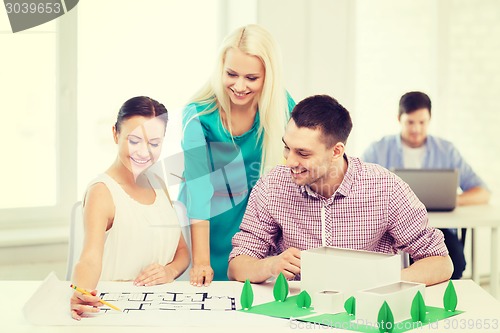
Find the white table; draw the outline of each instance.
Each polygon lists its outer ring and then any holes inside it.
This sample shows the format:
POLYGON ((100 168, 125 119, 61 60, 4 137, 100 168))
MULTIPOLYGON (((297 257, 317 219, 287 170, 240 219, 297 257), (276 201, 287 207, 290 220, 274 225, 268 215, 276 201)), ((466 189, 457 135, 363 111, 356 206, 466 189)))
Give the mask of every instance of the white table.
MULTIPOLYGON (((218 311, 208 314, 217 318, 218 325, 200 325, 199 315, 194 311, 191 319, 181 326, 90 326, 34 326, 26 321, 21 311, 24 304, 39 286, 41 281, 0 281, 0 311, 2 318, 0 324, 1 332, 42 333, 86 333, 91 332, 96 333, 163 332, 181 332, 185 333, 194 332, 269 332, 277 333, 302 331, 311 333, 311 327, 301 326, 288 320, 249 314, 244 314, 241 322, 232 322, 228 325, 225 319, 234 315, 234 311, 218 311)), ((460 280, 454 282, 458 297, 458 309, 466 312, 451 318, 446 322, 441 320, 438 327, 426 327, 414 330, 414 332, 430 331, 435 332, 500 332, 500 303, 471 280, 460 280), (486 322, 490 325, 490 329, 484 329, 486 322)), ((447 284, 443 283, 438 285, 426 288, 425 300, 427 305, 442 307, 443 294, 447 284)), ((272 300, 272 283, 253 285, 255 305, 272 300)), ((240 292, 241 283, 229 282, 215 282, 213 286, 197 288, 201 291, 211 291, 222 286, 240 292)), ((173 283, 172 288, 182 288, 189 292, 192 288, 187 281, 177 281, 173 283)), ((298 282, 291 282, 290 287, 290 294, 297 294, 300 290, 298 282)), ((162 314, 164 316, 176 316, 176 310, 162 314)), ((240 308, 239 295, 235 295, 237 308, 240 308)), ((315 329, 330 330, 330 327, 316 326, 315 329)), ((349 332, 341 329, 337 332, 349 332)))
POLYGON ((499 243, 499 238, 498 229, 500 226, 500 206, 488 205, 474 205, 470 206, 461 206, 450 212, 429 212, 429 221, 432 226, 440 228, 471 228, 472 260, 471 264, 472 279, 479 284, 479 271, 477 268, 479 259, 477 247, 479 243, 476 230, 478 228, 490 228, 491 232, 490 258, 491 262, 491 275, 490 286, 491 294, 495 297, 499 298, 499 243))

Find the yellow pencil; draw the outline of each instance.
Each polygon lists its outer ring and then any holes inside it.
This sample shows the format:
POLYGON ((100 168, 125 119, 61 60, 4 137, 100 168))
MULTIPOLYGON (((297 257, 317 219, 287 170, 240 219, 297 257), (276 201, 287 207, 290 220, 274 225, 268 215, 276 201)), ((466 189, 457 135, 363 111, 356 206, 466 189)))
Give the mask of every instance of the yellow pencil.
MULTIPOLYGON (((80 288, 75 285, 71 284, 70 287, 75 290, 82 293, 82 294, 91 295, 92 295, 91 293, 86 290, 80 288)), ((113 305, 108 302, 101 299, 100 298, 99 302, 110 307, 111 308, 121 312, 121 310, 117 307, 113 305)))

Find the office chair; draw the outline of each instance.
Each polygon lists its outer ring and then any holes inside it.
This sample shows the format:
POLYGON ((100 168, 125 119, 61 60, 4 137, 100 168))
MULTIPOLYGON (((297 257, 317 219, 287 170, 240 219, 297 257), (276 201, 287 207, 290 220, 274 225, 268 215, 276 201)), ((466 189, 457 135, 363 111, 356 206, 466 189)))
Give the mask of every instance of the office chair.
POLYGON ((463 247, 465 247, 465 242, 466 238, 467 228, 461 228, 460 242, 461 242, 463 247))
POLYGON ((83 217, 82 202, 78 200, 73 206, 71 213, 71 218, 69 232, 68 250, 68 254, 66 276, 66 280, 70 281, 73 273, 74 267, 78 261, 83 248, 84 232, 83 217))
MULTIPOLYGON (((69 231, 68 254, 66 276, 66 280, 70 281, 76 264, 78 261, 83 248, 84 235, 83 214, 83 209, 82 202, 78 201, 74 205, 71 212, 71 219, 69 231)), ((173 201, 173 206, 176 211, 177 216, 191 256, 191 247, 190 226, 185 206, 180 201, 173 201)), ((189 280, 189 271, 191 267, 191 264, 186 270, 177 280, 189 280)))

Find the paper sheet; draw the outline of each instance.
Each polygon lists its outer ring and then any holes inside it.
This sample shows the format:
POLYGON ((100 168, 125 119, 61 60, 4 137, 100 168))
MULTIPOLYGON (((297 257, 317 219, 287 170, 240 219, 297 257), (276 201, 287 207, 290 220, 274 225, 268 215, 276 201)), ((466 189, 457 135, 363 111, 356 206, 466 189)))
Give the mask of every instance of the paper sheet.
POLYGON ((88 326, 199 326, 207 327, 244 325, 249 326, 286 326, 286 321, 277 322, 276 319, 263 317, 257 321, 251 316, 232 309, 240 308, 239 301, 242 285, 238 282, 213 283, 210 287, 194 287, 187 283, 173 284, 167 284, 149 287, 138 287, 129 282, 103 282, 98 285, 97 289, 104 299, 121 308, 122 312, 115 311, 103 306, 98 314, 90 316, 79 321, 72 319, 70 313, 69 300, 73 292, 68 281, 60 281, 52 272, 42 283, 25 305, 23 311, 26 319, 32 324, 50 326, 88 326))

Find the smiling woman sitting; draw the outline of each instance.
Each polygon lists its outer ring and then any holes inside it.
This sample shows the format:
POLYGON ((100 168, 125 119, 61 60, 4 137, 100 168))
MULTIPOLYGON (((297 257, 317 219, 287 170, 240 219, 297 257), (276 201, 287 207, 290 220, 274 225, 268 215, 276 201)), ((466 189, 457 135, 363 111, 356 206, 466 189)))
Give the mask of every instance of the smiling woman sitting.
POLYGON ((83 250, 73 275, 73 282, 81 288, 92 291, 90 296, 75 291, 70 301, 72 317, 80 321, 83 312, 97 312, 100 304, 95 288, 99 280, 123 280, 132 281, 138 286, 159 284, 171 282, 184 272, 189 264, 189 253, 165 185, 161 179, 147 170, 157 161, 160 155, 167 122, 167 111, 163 105, 148 97, 133 97, 125 102, 118 113, 117 120, 113 128, 113 137, 118 149, 116 159, 108 169, 89 184, 83 202, 83 213, 85 232, 83 250))

